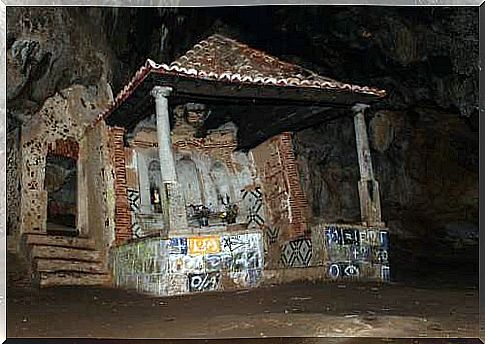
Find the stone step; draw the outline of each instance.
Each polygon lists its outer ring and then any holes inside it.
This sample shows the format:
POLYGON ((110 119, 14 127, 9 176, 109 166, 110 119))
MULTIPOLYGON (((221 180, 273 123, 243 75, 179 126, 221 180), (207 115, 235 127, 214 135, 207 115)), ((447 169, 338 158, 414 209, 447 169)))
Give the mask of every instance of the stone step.
POLYGON ((108 286, 111 284, 111 280, 109 274, 88 274, 84 273, 62 272, 40 272, 38 275, 40 287, 65 286, 108 286))
POLYGON ((35 260, 34 264, 35 264, 34 270, 40 272, 79 272, 95 274, 103 274, 107 272, 106 268, 99 262, 91 262, 70 260, 50 259, 41 258, 35 260))
POLYGON ((75 261, 94 262, 102 262, 103 260, 100 252, 98 251, 87 250, 70 248, 49 246, 38 246, 36 245, 31 247, 30 254, 30 259, 32 260, 40 258, 53 259, 58 259, 75 261))
POLYGON ((90 250, 95 250, 95 244, 92 239, 84 238, 71 237, 57 236, 44 235, 36 234, 26 234, 25 240, 27 245, 31 245, 52 246, 59 247, 74 248, 90 250))

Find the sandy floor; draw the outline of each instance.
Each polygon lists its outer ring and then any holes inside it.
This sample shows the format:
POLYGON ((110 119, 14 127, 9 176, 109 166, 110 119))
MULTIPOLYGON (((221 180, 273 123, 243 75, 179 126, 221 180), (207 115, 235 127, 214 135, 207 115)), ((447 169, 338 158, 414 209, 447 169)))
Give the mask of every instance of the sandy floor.
POLYGON ((228 293, 214 293, 166 298, 154 298, 120 290, 88 288, 53 288, 34 292, 21 288, 9 288, 7 300, 7 337, 60 337, 173 338, 204 338, 298 336, 350 337, 478 337, 478 290, 472 287, 466 288, 413 287, 394 284, 383 286, 368 284, 310 284, 301 283, 228 293))

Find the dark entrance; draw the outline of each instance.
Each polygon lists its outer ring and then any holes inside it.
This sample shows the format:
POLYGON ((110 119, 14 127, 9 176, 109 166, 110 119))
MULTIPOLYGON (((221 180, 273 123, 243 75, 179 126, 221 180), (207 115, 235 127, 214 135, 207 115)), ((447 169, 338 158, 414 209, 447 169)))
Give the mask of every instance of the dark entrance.
POLYGON ((54 154, 48 154, 46 158, 45 181, 45 188, 48 193, 47 218, 47 233, 53 235, 77 236, 78 232, 76 229, 77 207, 77 162, 75 158, 54 154))

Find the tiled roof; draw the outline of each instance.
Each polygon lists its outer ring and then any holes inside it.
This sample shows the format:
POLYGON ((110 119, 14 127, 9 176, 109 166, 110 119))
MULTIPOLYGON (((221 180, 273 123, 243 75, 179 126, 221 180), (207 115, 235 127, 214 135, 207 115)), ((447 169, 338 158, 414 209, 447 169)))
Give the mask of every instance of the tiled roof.
POLYGON ((169 65, 156 63, 148 58, 145 65, 140 68, 132 79, 120 92, 109 107, 103 113, 99 115, 98 120, 105 118, 113 109, 127 98, 131 93, 145 78, 151 72, 170 74, 200 79, 234 83, 245 83, 261 85, 348 91, 346 92, 368 94, 380 97, 385 96, 386 92, 372 87, 352 85, 321 76, 312 71, 284 61, 219 34, 215 34, 198 43, 190 50, 169 65))
POLYGON ((285 86, 312 87, 327 89, 345 89, 356 92, 373 94, 380 96, 385 95, 385 91, 367 87, 363 87, 342 83, 326 77, 321 76, 312 71, 308 70, 297 65, 285 62, 277 58, 221 35, 215 34, 197 44, 185 54, 170 64, 169 68, 184 69, 185 73, 193 73, 200 78, 253 83, 260 84, 285 86))

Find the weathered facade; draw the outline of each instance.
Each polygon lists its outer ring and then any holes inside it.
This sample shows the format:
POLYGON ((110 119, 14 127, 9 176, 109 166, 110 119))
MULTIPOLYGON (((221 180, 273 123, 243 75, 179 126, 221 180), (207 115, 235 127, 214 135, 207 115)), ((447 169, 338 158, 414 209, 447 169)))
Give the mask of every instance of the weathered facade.
POLYGON ((58 104, 46 104, 39 122, 22 128, 21 153, 22 158, 20 232, 33 265, 32 273, 43 285, 86 281, 90 284, 107 283, 157 295, 172 295, 204 291, 254 287, 269 281, 283 282, 292 278, 389 280, 389 235, 381 216, 379 183, 375 180, 366 129, 365 112, 369 105, 385 95, 384 91, 337 82, 275 58, 220 35, 214 35, 196 45, 171 65, 158 65, 149 60, 107 108, 93 121, 86 121, 68 108, 71 101, 82 101, 82 95, 59 95, 58 104), (329 223, 311 218, 301 173, 294 151, 292 131, 314 121, 328 120, 345 113, 354 117, 360 179, 356 184, 360 201, 361 222, 357 223, 329 223), (285 113, 285 120, 267 124, 269 129, 255 129, 254 133, 239 133, 237 123, 272 112, 285 113), (240 147, 240 135, 252 135, 255 139, 250 147, 240 147), (72 268, 68 274, 59 275, 55 272, 62 269, 62 261, 70 261, 72 268), (63 113, 51 108, 65 106, 63 113), (44 271, 38 266, 51 267, 44 271))

